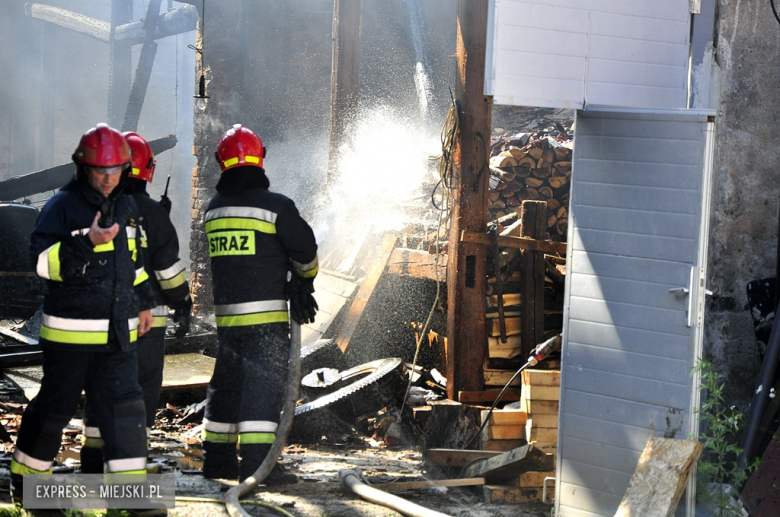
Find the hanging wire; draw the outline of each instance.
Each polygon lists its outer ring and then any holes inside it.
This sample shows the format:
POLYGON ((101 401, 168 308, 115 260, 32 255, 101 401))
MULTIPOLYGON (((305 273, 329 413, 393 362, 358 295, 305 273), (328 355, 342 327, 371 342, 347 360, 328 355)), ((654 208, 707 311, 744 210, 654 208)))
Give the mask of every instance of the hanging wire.
POLYGON ((440 178, 431 195, 432 202, 439 212, 435 243, 434 268, 436 280, 436 295, 426 321, 417 337, 416 348, 409 379, 401 405, 405 404, 412 384, 422 342, 425 338, 425 334, 429 327, 433 315, 439 303, 441 291, 441 285, 439 261, 441 257, 440 245, 442 228, 448 233, 450 217, 452 178, 452 159, 458 127, 457 103, 452 96, 452 102, 441 131, 442 155, 436 158, 438 162, 438 170, 440 178), (438 207, 435 203, 435 191, 441 186, 442 198, 442 206, 438 207))

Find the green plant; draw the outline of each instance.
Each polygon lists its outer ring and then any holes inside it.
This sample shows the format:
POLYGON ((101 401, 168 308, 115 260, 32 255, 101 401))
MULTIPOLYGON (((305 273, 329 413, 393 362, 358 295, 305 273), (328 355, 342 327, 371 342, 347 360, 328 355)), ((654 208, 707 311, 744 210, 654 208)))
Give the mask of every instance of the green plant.
POLYGON ((743 450, 738 443, 742 431, 744 415, 733 406, 727 406, 725 399, 725 386, 720 375, 709 361, 700 359, 692 372, 700 374, 700 389, 703 401, 699 410, 700 425, 703 430, 698 437, 705 448, 698 465, 698 495, 703 502, 711 504, 718 517, 739 517, 743 515, 741 509, 733 504, 733 488, 724 487, 740 487, 747 479, 752 471, 758 466, 759 460, 741 466, 738 459, 743 450))

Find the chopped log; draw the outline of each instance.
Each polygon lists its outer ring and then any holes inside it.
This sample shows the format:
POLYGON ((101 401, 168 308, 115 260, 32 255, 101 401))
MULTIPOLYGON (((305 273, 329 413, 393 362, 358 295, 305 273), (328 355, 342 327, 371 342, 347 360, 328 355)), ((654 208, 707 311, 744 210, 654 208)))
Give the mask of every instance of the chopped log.
POLYGON ((571 170, 572 164, 570 161, 559 161, 554 164, 554 168, 559 172, 564 175, 565 175, 569 176, 566 173, 571 170))
POLYGON ((542 168, 546 168, 552 166, 554 159, 554 151, 548 147, 542 154, 539 160, 538 167, 542 168))
POLYGON ((564 147, 557 147, 553 149, 555 154, 555 161, 571 161, 571 149, 564 147))
POLYGON ((533 160, 538 161, 542 156, 545 150, 539 147, 532 147, 526 151, 527 156, 531 157, 533 160))
POLYGON ((489 483, 494 483, 515 477, 525 472, 534 470, 539 471, 555 470, 554 462, 552 456, 545 453, 530 445, 525 445, 481 462, 476 462, 464 470, 463 477, 485 477, 489 483))
POLYGON ((525 152, 518 148, 510 148, 507 152, 509 153, 512 158, 516 161, 520 160, 526 156, 525 152))
MULTIPOLYGON (((424 449, 438 448, 463 449, 479 428, 479 413, 477 409, 451 400, 431 401, 431 414, 424 429, 424 449)), ((467 477, 479 477, 477 476, 463 476, 467 477)))
POLYGON ((494 201, 498 200, 500 196, 500 195, 499 191, 494 190, 490 190, 488 193, 488 196, 489 200, 494 201))
POLYGON ((424 452, 425 461, 436 466, 449 467, 463 467, 476 459, 485 457, 488 458, 500 455, 501 453, 497 451, 477 450, 443 449, 430 449, 424 452))
POLYGON ((540 167, 532 170, 532 174, 537 178, 542 179, 546 178, 552 175, 552 169, 549 165, 544 167, 540 167))
POLYGON ((517 207, 521 205, 521 202, 516 197, 512 197, 506 200, 506 205, 509 207, 517 207))
POLYGON ((523 167, 531 169, 536 168, 537 164, 537 159, 532 158, 531 156, 527 156, 516 162, 517 167, 523 167))
POLYGON ((568 183, 568 178, 564 176, 552 176, 548 178, 547 177, 547 181, 550 186, 555 189, 559 189, 564 186, 568 183))
POLYGON ((499 209, 507 207, 506 206, 506 202, 500 199, 497 200, 492 202, 490 206, 495 209, 499 209))
POLYGON ((543 180, 533 177, 527 177, 529 178, 525 178, 525 183, 527 187, 534 188, 538 188, 542 186, 543 184, 543 180))
POLYGON ((567 236, 568 224, 568 219, 559 219, 557 223, 556 224, 556 231, 560 236, 565 237, 567 236))
POLYGON ((515 166, 517 167, 512 167, 512 172, 516 174, 516 177, 520 178, 524 178, 530 176, 531 174, 532 169, 530 167, 526 166, 515 166))
POLYGON ((554 215, 555 214, 551 215, 548 214, 547 227, 550 228, 555 226, 558 220, 556 216, 554 215))
POLYGON ((560 201, 559 201, 553 197, 550 198, 546 200, 548 205, 548 210, 555 210, 561 206, 560 201))
POLYGON ((501 191, 507 188, 508 184, 507 182, 501 180, 498 183, 494 189, 494 190, 499 191, 501 191))
POLYGON ((490 158, 489 165, 493 167, 507 167, 516 166, 517 162, 509 154, 509 156, 498 155, 490 158))
POLYGON ((703 445, 697 441, 652 437, 648 441, 635 470, 615 517, 627 517, 641 515, 645 517, 672 517, 690 476, 703 449, 703 445))
POLYGON ((566 207, 562 206, 558 210, 556 214, 557 218, 560 219, 567 219, 568 217, 568 211, 566 207))
POLYGON ((538 190, 540 197, 541 200, 545 200, 546 201, 552 198, 553 198, 553 192, 551 188, 546 186, 541 186, 538 190))

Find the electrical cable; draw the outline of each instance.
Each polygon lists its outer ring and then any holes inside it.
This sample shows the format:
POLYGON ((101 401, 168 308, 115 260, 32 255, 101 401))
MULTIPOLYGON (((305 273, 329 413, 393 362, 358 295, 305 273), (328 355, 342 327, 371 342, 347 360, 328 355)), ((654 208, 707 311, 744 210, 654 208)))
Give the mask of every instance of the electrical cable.
MULTIPOLYGON (((439 302, 441 291, 441 281, 439 277, 439 261, 441 256, 440 243, 441 230, 445 212, 449 206, 452 165, 452 153, 458 128, 457 105, 453 98, 441 132, 442 148, 442 155, 438 158, 438 168, 441 180, 436 187, 440 184, 444 187, 442 191, 443 200, 447 200, 440 208, 435 205, 434 198, 432 193, 432 202, 439 212, 435 242, 435 250, 434 269, 436 277, 436 295, 426 321, 418 335, 411 371, 402 402, 402 408, 406 401, 412 384, 422 342, 439 302)), ((398 419, 400 422, 402 411, 399 411, 398 419)))
POLYGON ((773 13, 776 20, 780 23, 780 14, 779 16, 775 6, 774 0, 770 0, 770 4, 772 8, 773 13))

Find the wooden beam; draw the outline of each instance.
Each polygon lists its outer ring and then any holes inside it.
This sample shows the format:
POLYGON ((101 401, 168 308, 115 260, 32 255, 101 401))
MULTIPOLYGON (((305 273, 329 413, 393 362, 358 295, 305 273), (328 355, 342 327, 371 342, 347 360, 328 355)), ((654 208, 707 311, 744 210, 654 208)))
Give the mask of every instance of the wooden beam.
POLYGON ((371 487, 381 490, 388 491, 413 490, 418 490, 439 487, 453 487, 480 486, 485 484, 485 479, 478 477, 476 478, 450 479, 431 481, 423 481, 401 482, 376 484, 372 484, 371 487))
POLYGON ((331 91, 332 97, 330 139, 328 169, 328 180, 331 181, 336 173, 336 167, 340 150, 348 141, 348 130, 355 120, 357 108, 359 73, 360 36, 362 20, 362 0, 335 0, 334 4, 331 91))
POLYGON ((367 274, 349 308, 343 324, 339 330, 336 342, 344 353, 347 348, 350 340, 356 329, 362 315, 385 268, 397 240, 395 236, 389 235, 384 238, 378 255, 367 274))
POLYGON ((130 92, 121 129, 123 131, 136 131, 156 55, 157 45, 154 37, 159 17, 160 6, 162 0, 150 0, 144 21, 146 32, 142 46, 130 92))
MULTIPOLYGON (((465 404, 485 404, 490 405, 496 400, 501 390, 495 389, 496 390, 473 391, 460 391, 458 394, 458 401, 465 404)), ((520 390, 513 390, 509 389, 504 392, 501 398, 500 402, 512 402, 520 400, 520 390)))
MULTIPOLYGON (((543 251, 526 249, 522 251, 521 264, 522 277, 521 284, 521 357, 529 357, 536 346, 544 341, 544 310, 545 264, 543 251)), ((546 220, 547 204, 543 201, 522 201, 520 216, 522 223, 521 237, 538 240, 542 238, 546 229, 546 220)))
POLYGON ((491 458, 503 453, 498 451, 476 450, 446 449, 430 449, 425 452, 425 460, 434 465, 446 467, 463 467, 471 462, 481 458, 491 458))
MULTIPOLYGON (((565 243, 543 240, 538 240, 526 237, 497 236, 498 246, 504 248, 508 247, 513 248, 554 253, 565 255, 567 250, 567 244, 565 243)), ((492 242, 490 237, 487 233, 471 231, 462 231, 460 239, 463 242, 469 242, 490 245, 492 242)))
POLYGON ((106 43, 110 42, 110 23, 79 14, 75 12, 48 5, 34 3, 27 6, 27 12, 30 17, 51 23, 56 25, 79 33, 106 43))
POLYGON ((403 248, 396 248, 393 252, 388 262, 387 273, 418 278, 444 282, 446 281, 446 265, 442 263, 436 264, 436 255, 431 254, 426 251, 403 248), (438 277, 437 274, 437 266, 438 268, 438 277))
POLYGON ((38 340, 20 334, 7 328, 0 325, 0 334, 4 335, 11 338, 28 345, 38 345, 38 340))
POLYGON ((111 18, 109 42, 110 43, 109 54, 108 108, 108 124, 113 127, 121 126, 130 92, 132 77, 132 57, 130 44, 116 41, 113 37, 117 27, 131 22, 133 13, 133 0, 111 0, 111 18))
MULTIPOLYGON (((463 473, 463 477, 485 477, 488 483, 492 484, 496 482, 516 477, 525 472, 533 470, 540 471, 555 470, 555 463, 552 455, 548 455, 532 445, 524 445, 484 461, 475 463, 467 467, 463 473)), ((643 515, 639 513, 635 515, 643 515)))
POLYGON ((459 129, 455 141, 452 185, 453 193, 448 261, 448 334, 447 381, 448 398, 455 400, 459 391, 480 390, 483 386, 481 367, 487 349, 487 332, 485 320, 486 261, 487 245, 460 241, 461 231, 485 232, 488 213, 488 196, 491 100, 484 96, 484 81, 487 32, 488 0, 459 0, 456 33, 456 80, 455 97, 457 101, 459 129))
POLYGON ((640 515, 644 517, 672 517, 691 474, 703 449, 703 444, 695 441, 656 437, 652 437, 648 441, 635 470, 615 517, 627 517, 640 515))

